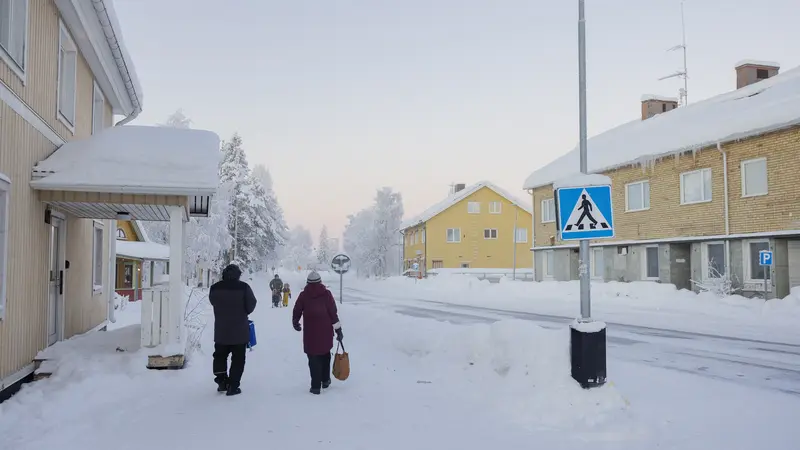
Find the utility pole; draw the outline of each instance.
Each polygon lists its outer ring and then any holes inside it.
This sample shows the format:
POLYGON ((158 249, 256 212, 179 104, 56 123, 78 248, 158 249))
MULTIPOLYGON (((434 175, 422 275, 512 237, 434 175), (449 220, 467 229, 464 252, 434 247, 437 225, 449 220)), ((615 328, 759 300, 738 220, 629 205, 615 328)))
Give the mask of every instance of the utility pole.
MULTIPOLYGON (((585 0, 579 0, 578 6, 579 12, 578 34, 579 38, 579 134, 580 168, 581 174, 587 174, 587 111, 586 88, 586 58, 585 13, 585 0)), ((579 272, 580 282, 581 317, 587 320, 591 318, 590 277, 590 255, 589 240, 583 238, 580 242, 579 252, 580 268, 579 272)))
POLYGON ((683 66, 682 70, 679 70, 672 74, 659 78, 659 80, 663 80, 678 77, 682 78, 684 83, 683 88, 679 90, 679 96, 681 105, 684 106, 688 104, 688 79, 687 56, 686 31, 684 9, 684 0, 681 0, 680 4, 681 10, 681 20, 682 40, 681 44, 675 46, 667 50, 668 51, 682 50, 683 58, 683 66))

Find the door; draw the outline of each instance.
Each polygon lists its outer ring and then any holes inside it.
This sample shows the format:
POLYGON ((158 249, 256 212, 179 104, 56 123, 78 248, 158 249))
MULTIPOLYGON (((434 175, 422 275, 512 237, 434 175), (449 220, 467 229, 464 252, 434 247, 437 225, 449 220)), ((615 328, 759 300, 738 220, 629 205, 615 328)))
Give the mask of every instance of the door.
POLYGON ((800 286, 800 240, 790 240, 788 243, 788 256, 790 288, 800 286))
POLYGON ((63 219, 53 215, 51 218, 49 256, 49 288, 48 321, 47 331, 48 337, 48 346, 54 344, 62 338, 62 323, 64 299, 64 277, 65 227, 63 219))

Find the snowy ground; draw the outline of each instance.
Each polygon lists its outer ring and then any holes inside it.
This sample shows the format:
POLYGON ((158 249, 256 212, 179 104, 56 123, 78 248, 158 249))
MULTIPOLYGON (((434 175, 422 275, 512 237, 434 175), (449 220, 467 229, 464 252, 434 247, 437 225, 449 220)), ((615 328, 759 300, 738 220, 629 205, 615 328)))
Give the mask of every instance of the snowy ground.
MULTIPOLYGON (((163 448, 210 449, 241 446, 290 449, 381 449, 494 448, 623 449, 794 449, 800 436, 795 420, 800 414, 800 396, 786 391, 800 392, 800 379, 788 377, 784 389, 738 383, 661 367, 642 358, 681 337, 656 335, 645 341, 641 359, 630 356, 610 333, 609 368, 611 383, 600 389, 583 391, 568 376, 567 328, 560 323, 488 310, 410 300, 404 306, 383 294, 382 288, 347 290, 340 312, 352 365, 352 376, 318 397, 309 395, 307 368, 298 333, 291 329, 289 309, 271 309, 264 278, 253 283, 261 302, 253 317, 258 326, 259 344, 248 356, 241 396, 228 398, 216 393, 211 374, 211 328, 203 336, 203 352, 195 354, 187 370, 171 372, 148 371, 138 345, 138 327, 134 324, 60 343, 62 360, 54 377, 25 387, 22 392, 0 406, 0 447, 18 450, 53 448, 76 449, 112 447, 119 449, 163 448)), ((139 312, 134 304, 119 314, 123 325, 139 312)), ((296 289, 303 284, 300 279, 285 277, 296 289)), ((705 338, 695 336, 693 344, 702 348, 705 338)), ((638 339, 645 334, 625 331, 638 339)), ((799 356, 784 354, 786 362, 799 356)))

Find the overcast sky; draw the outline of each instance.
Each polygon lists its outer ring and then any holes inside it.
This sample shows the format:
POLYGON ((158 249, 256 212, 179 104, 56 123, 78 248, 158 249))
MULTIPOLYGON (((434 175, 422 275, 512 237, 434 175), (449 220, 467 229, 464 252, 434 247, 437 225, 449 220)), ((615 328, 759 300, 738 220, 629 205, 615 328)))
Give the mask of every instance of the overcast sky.
MULTIPOLYGON (((251 165, 262 162, 271 170, 276 191, 290 225, 304 224, 316 236, 324 223, 339 236, 349 215, 370 204, 376 188, 388 185, 403 193, 406 216, 418 213, 447 194, 450 183, 490 180, 523 197, 522 184, 529 173, 573 148, 577 141, 577 1, 507 0, 115 0, 124 36, 144 89, 144 111, 134 124, 155 124, 180 107, 196 127, 215 131, 225 140, 236 130, 241 134, 251 165)), ((656 81, 681 67, 681 54, 665 50, 680 43, 680 0, 587 0, 589 136, 638 117, 642 93, 677 96, 680 80, 656 81)), ((785 71, 800 64, 800 27, 796 26, 800 5, 796 0, 762 0, 755 2, 720 0, 686 0, 690 103, 735 88, 734 64, 741 59, 777 60, 785 71)))

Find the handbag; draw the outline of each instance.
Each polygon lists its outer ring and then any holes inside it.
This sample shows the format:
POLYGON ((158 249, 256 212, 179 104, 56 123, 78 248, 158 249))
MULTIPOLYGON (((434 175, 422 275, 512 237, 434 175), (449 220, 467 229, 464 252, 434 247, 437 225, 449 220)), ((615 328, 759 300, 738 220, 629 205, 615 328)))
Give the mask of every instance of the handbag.
POLYGON ((253 347, 257 345, 256 333, 255 326, 254 322, 252 320, 248 320, 249 328, 249 340, 247 346, 251 351, 253 347))
POLYGON ((334 355, 332 374, 337 380, 344 381, 350 376, 350 365, 349 356, 344 347, 342 342, 338 340, 336 352, 334 355), (338 352, 341 345, 341 353, 338 352))

